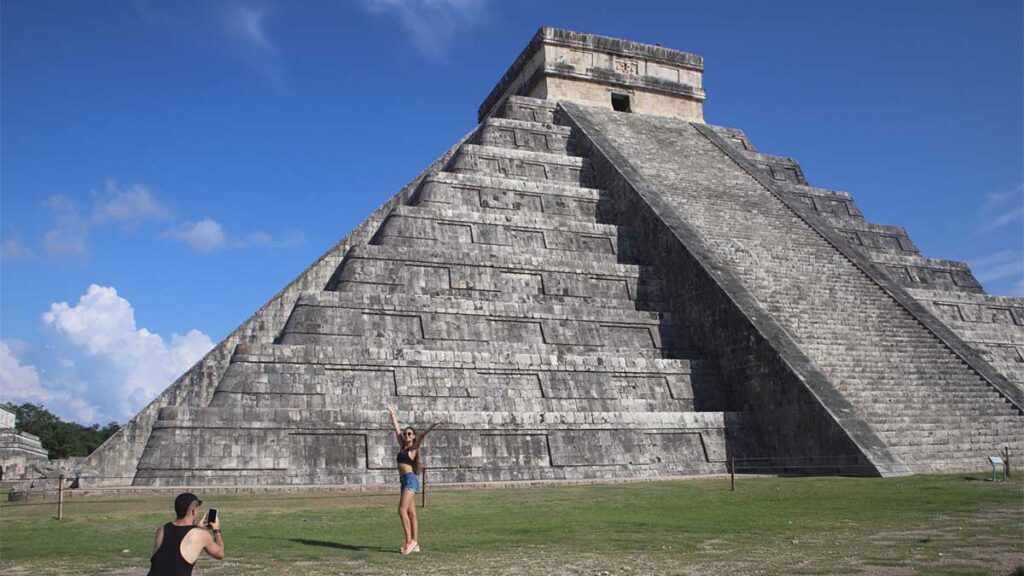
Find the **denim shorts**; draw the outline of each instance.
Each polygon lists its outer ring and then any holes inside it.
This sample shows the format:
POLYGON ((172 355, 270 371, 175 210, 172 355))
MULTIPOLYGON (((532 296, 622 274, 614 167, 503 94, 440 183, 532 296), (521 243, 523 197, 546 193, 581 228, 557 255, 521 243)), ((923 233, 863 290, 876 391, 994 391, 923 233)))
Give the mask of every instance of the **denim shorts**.
POLYGON ((411 473, 405 473, 400 475, 401 490, 409 490, 415 493, 420 491, 420 481, 418 477, 415 473, 409 472, 411 473))

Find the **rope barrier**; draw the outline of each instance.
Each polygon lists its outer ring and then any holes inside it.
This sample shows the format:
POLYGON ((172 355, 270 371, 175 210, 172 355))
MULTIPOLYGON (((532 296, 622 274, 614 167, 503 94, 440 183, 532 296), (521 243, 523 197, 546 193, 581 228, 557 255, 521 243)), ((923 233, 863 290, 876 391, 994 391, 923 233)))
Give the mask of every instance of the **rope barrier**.
MULTIPOLYGON (((238 478, 236 472, 186 479, 183 474, 139 474, 128 476, 92 476, 84 473, 78 477, 88 483, 105 483, 122 481, 125 485, 67 488, 66 477, 26 480, 21 482, 58 483, 56 487, 31 488, 26 492, 31 496, 55 494, 58 508, 57 518, 63 517, 63 508, 69 506, 111 504, 136 504, 150 502, 154 496, 146 496, 146 491, 158 492, 172 489, 201 490, 207 493, 217 493, 220 501, 242 500, 258 502, 369 498, 393 498, 387 484, 351 484, 333 483, 315 484, 317 480, 330 480, 332 476, 324 474, 277 474, 262 472, 278 484, 252 484, 208 485, 209 481, 238 478), (160 480, 175 479, 174 485, 131 485, 136 481, 160 480), (121 498, 103 498, 100 494, 136 491, 121 498), (65 495, 73 496, 79 491, 88 492, 90 497, 67 499, 65 495), (287 479, 301 479, 301 483, 288 483, 287 479)), ((735 491, 736 474, 745 472, 759 474, 809 472, 828 470, 837 474, 862 470, 874 470, 874 465, 860 462, 861 454, 838 454, 819 456, 767 456, 731 457, 723 463, 730 476, 731 489, 735 491)), ((54 505, 54 500, 47 499, 40 501, 18 501, 0 502, 0 508, 9 509, 54 505)), ((384 469, 374 469, 370 471, 384 475, 392 474, 384 469)), ((558 483, 559 479, 543 479, 537 481, 558 483)), ((658 481, 656 475, 641 480, 658 481)), ((421 506, 425 506, 425 494, 421 494, 421 506)), ((242 478, 258 478, 258 476, 245 476, 242 478)), ((457 483, 462 487, 468 483, 457 483)))

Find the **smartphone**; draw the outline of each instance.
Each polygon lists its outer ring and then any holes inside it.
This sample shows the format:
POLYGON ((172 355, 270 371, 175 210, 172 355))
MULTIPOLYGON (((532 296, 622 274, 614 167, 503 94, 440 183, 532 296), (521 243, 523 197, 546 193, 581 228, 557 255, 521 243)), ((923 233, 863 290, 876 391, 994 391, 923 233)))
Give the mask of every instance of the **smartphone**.
POLYGON ((216 508, 211 508, 208 510, 207 521, 207 525, 211 525, 215 523, 217 519, 217 512, 218 512, 216 508))

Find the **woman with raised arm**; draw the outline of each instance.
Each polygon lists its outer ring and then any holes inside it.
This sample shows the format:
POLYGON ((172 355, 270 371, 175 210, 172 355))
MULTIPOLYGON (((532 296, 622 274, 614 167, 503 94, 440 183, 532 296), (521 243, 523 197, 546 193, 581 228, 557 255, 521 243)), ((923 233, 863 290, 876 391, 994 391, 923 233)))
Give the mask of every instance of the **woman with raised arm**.
POLYGON ((395 405, 386 404, 400 448, 397 457, 397 464, 400 477, 401 492, 398 510, 398 514, 402 523, 405 537, 405 543, 400 550, 402 554, 407 554, 420 551, 418 540, 418 527, 415 503, 415 495, 420 489, 420 483, 418 475, 421 470, 419 454, 419 449, 428 433, 437 426, 444 423, 440 418, 426 430, 417 435, 415 430, 411 427, 407 427, 403 430, 398 422, 395 405))

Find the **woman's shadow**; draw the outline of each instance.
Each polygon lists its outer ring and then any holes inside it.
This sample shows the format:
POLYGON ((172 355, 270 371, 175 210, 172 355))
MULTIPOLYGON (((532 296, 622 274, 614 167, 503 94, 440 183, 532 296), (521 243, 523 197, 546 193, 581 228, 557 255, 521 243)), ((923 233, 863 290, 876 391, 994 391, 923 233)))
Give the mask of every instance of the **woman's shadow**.
POLYGON ((296 543, 309 546, 317 546, 349 551, 364 551, 390 553, 399 553, 398 549, 387 548, 379 546, 366 546, 347 544, 336 542, 298 538, 293 538, 289 541, 296 543))

